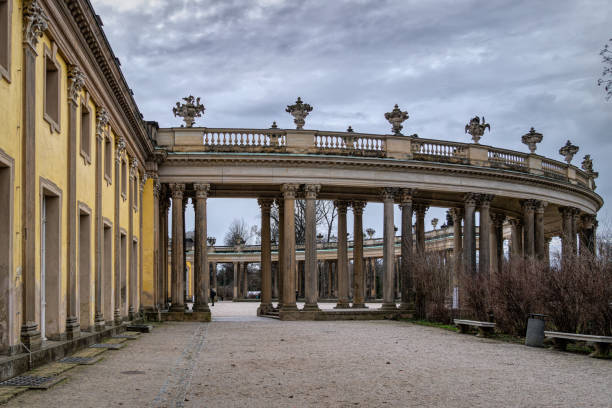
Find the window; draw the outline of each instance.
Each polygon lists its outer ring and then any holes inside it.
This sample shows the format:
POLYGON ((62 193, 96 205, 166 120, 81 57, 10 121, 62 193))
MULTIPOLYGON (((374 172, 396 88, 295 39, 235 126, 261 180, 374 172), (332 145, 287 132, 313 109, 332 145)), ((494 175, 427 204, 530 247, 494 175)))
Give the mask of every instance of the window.
POLYGON ((51 132, 60 132, 60 86, 61 82, 60 67, 56 58, 57 50, 57 46, 53 43, 53 50, 49 50, 49 48, 45 46, 45 66, 44 89, 44 119, 50 124, 51 132))
POLYGON ((81 154, 88 164, 91 163, 91 113, 85 102, 81 106, 81 123, 80 132, 81 136, 80 141, 80 148, 81 154))
POLYGON ((11 42, 11 12, 12 0, 0 0, 0 79, 4 78, 8 81, 10 81, 11 42))
POLYGON ((104 147, 104 176, 109 185, 112 183, 112 165, 113 161, 112 156, 112 144, 110 138, 107 136, 104 141, 105 146, 104 147))
POLYGON ((121 171, 121 194, 124 200, 128 199, 127 198, 127 164, 125 160, 122 160, 121 171))

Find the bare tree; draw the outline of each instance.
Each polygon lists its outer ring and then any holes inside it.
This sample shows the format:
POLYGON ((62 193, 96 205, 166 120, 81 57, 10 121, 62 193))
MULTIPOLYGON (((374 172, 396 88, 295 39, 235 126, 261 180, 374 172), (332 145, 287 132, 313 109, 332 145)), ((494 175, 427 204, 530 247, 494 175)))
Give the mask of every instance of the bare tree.
POLYGON ((337 217, 337 210, 335 206, 332 201, 319 201, 322 218, 323 223, 326 230, 326 242, 331 242, 333 237, 332 233, 335 221, 337 217))
POLYGON ((230 225, 225 235, 224 240, 224 244, 228 246, 232 246, 236 245, 245 244, 252 238, 257 230, 257 226, 249 227, 245 220, 241 218, 242 219, 234 219, 230 225))
MULTIPOLYGON (((333 202, 329 201, 317 200, 315 204, 315 221, 317 227, 324 226, 326 230, 326 238, 323 242, 329 242, 331 237, 334 221, 337 215, 333 202)), ((296 245, 304 244, 305 240, 306 221, 305 220, 305 200, 295 200, 295 233, 296 245)), ((279 232, 279 218, 278 207, 274 206, 271 210, 271 233, 273 242, 278 242, 279 232)))
MULTIPOLYGON (((606 44, 600 53, 604 67, 602 77, 598 79, 598 87, 603 85, 606 93, 606 99, 609 100, 612 98, 612 51, 608 48, 608 44, 606 44)), ((608 42, 612 42, 611 38, 608 42)))

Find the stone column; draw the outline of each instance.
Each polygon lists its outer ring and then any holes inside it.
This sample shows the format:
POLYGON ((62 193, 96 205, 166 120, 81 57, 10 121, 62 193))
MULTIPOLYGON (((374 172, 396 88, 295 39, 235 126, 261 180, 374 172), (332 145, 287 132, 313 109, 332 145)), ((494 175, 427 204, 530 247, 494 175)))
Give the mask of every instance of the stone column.
POLYGON ((321 185, 305 185, 305 220, 306 224, 305 237, 305 301, 304 310, 313 311, 318 311, 318 281, 317 258, 316 227, 316 216, 315 201, 321 185))
POLYGON ((194 184, 195 194, 195 216, 194 249, 194 301, 193 310, 197 312, 210 312, 208 304, 210 289, 210 275, 208 259, 207 242, 207 213, 206 202, 210 186, 209 184, 198 184, 194 184))
POLYGON ((347 223, 346 219, 348 202, 340 200, 338 200, 333 203, 337 207, 338 215, 338 244, 337 251, 338 257, 337 266, 338 300, 336 308, 345 308, 349 307, 348 278, 348 264, 347 241, 347 223))
POLYGON ((542 201, 534 201, 535 207, 535 215, 534 219, 535 223, 535 254, 538 260, 543 260, 546 258, 545 251, 544 220, 544 213, 547 203, 542 201))
POLYGON ((171 296, 172 302, 171 311, 178 312, 184 312, 185 308, 183 286, 181 282, 184 278, 184 256, 183 237, 184 233, 183 228, 183 207, 183 201, 185 186, 184 184, 171 184, 170 187, 172 194, 172 256, 171 296))
POLYGON ((105 327, 105 320, 103 310, 104 296, 112 296, 111 293, 104 293, 104 278, 103 276, 104 264, 111 261, 108 256, 110 254, 103 254, 104 238, 104 230, 102 214, 102 205, 103 161, 102 154, 104 134, 104 122, 108 119, 103 108, 97 108, 96 129, 96 159, 95 163, 96 169, 95 216, 95 314, 94 323, 96 331, 102 331, 105 327), (100 114, 105 117, 100 119, 100 114))
POLYGON ((134 232, 133 234, 134 192, 134 184, 137 183, 137 174, 138 160, 132 157, 130 164, 127 197, 128 195, 128 246, 127 251, 129 255, 129 260, 127 269, 128 277, 128 294, 127 298, 128 308, 128 317, 130 321, 136 318, 136 306, 138 294, 137 289, 137 279, 135 267, 135 255, 133 251, 134 232))
MULTIPOLYGON (((153 302, 155 310, 160 310, 162 301, 161 296, 162 285, 161 278, 161 264, 160 260, 161 244, 160 233, 161 227, 160 222, 161 218, 160 199, 160 187, 157 176, 154 176, 152 181, 153 183, 153 228, 154 232, 153 241, 153 277, 154 287, 153 294, 154 300, 153 302)), ((141 199, 141 214, 144 210, 143 202, 141 199)), ((141 243, 143 238, 141 233, 141 243)))
POLYGON ((493 230, 493 234, 495 245, 492 249, 495 255, 495 261, 492 265, 495 271, 499 272, 502 271, 503 267, 504 256, 503 251, 503 227, 506 217, 503 213, 496 213, 492 215, 493 230))
POLYGON ((232 263, 233 267, 233 294, 232 298, 234 301, 238 299, 238 265, 237 261, 232 263))
MULTIPOLYGON (((183 272, 181 275, 181 279, 179 283, 182 289, 184 302, 188 299, 189 293, 189 284, 188 286, 189 278, 189 272, 187 268, 187 263, 186 238, 185 217, 186 209, 189 197, 185 196, 182 203, 182 244, 183 248, 182 252, 183 256, 183 272)), ((185 304, 185 309, 187 309, 186 302, 185 304)))
POLYGON ((241 267, 242 271, 243 280, 242 281, 242 297, 245 299, 249 298, 248 297, 248 264, 247 262, 243 262, 241 267))
POLYGON ((512 257, 522 257, 522 229, 521 220, 514 218, 510 218, 509 222, 511 226, 511 243, 510 248, 512 257))
POLYGON ((212 274, 211 273, 212 278, 212 282, 211 284, 217 294, 219 294, 218 284, 217 271, 217 263, 215 262, 211 262, 212 274))
POLYGON ((278 244, 278 278, 277 282, 278 288, 278 299, 277 308, 279 309, 282 307, 285 270, 284 253, 284 246, 285 248, 284 239, 285 235, 284 218, 284 200, 281 198, 276 200, 276 204, 278 208, 278 221, 279 219, 278 228, 279 237, 278 244))
POLYGON ((476 259, 475 236, 475 211, 478 194, 469 193, 464 196, 464 215, 465 213, 464 224, 463 249, 464 250, 463 263, 466 273, 473 274, 476 272, 476 259))
POLYGON ((168 225, 168 214, 170 207, 169 199, 167 195, 167 186, 165 184, 161 206, 161 219, 160 223, 161 225, 160 232, 161 234, 160 239, 161 243, 160 254, 161 269, 162 289, 162 295, 161 300, 163 309, 167 309, 168 303, 168 294, 169 262, 168 257, 169 253, 168 225))
POLYGON ((394 283, 393 279, 394 275, 394 218, 393 209, 395 192, 393 188, 384 188, 382 192, 382 197, 384 208, 384 221, 383 236, 384 240, 383 247, 383 299, 382 310, 396 310, 396 304, 394 300, 394 283))
POLYGON ((23 103, 21 111, 23 115, 22 180, 22 225, 21 238, 22 253, 22 302, 23 310, 21 332, 21 341, 30 350, 39 350, 42 341, 37 316, 40 310, 40 289, 37 284, 36 261, 36 226, 38 219, 36 212, 36 195, 38 183, 36 175, 36 135, 37 113, 36 106, 37 100, 44 95, 36 95, 36 60, 38 55, 37 50, 39 39, 47 29, 48 18, 37 2, 29 2, 23 6, 24 29, 23 36, 23 103))
POLYGON ((418 254, 423 255, 425 252, 425 214, 429 207, 423 204, 413 204, 413 208, 416 215, 416 226, 415 230, 416 234, 416 249, 418 254))
POLYGON ((265 198, 259 198, 258 201, 261 211, 261 238, 260 236, 261 248, 261 303, 258 310, 258 315, 264 314, 272 310, 272 304, 271 300, 272 296, 272 290, 271 286, 272 282, 271 269, 271 237, 270 224, 271 206, 273 203, 273 199, 265 198))
POLYGON ((327 292, 327 299, 331 299, 333 295, 333 285, 332 266, 331 261, 327 260, 328 261, 325 261, 326 265, 327 281, 327 288, 326 286, 327 292))
POLYGON ((366 308, 365 301, 364 275, 363 252, 363 210, 366 205, 366 201, 353 201, 351 205, 352 205, 354 217, 353 248, 353 308, 366 308))
POLYGON ((572 253, 573 242, 574 238, 572 236, 572 207, 558 207, 562 217, 562 233, 561 237, 562 245, 562 258, 565 259, 572 253))
POLYGON ((577 246, 578 242, 577 240, 578 230, 578 226, 580 215, 580 210, 577 208, 572 208, 570 220, 571 222, 572 241, 571 239, 572 247, 572 251, 575 256, 577 253, 577 246))
POLYGON ((523 211, 524 237, 523 244, 524 242, 524 256, 532 258, 535 254, 535 244, 534 240, 535 236, 534 229, 534 220, 535 200, 526 200, 522 203, 523 211))
POLYGON ((463 209, 457 208, 451 208, 450 212, 453 222, 453 276, 451 280, 453 288, 458 286, 459 277, 462 269, 462 255, 463 251, 462 244, 462 231, 463 209))
POLYGON ((412 199, 413 191, 410 189, 401 189, 400 194, 401 222, 401 265, 400 270, 401 280, 401 298, 400 309, 404 311, 410 310, 414 308, 414 302, 413 295, 414 291, 412 271, 413 251, 413 237, 412 224, 413 212, 412 199))
MULTIPOLYGON (((144 210, 143 201, 144 189, 148 176, 145 172, 140 180, 138 191, 139 196, 138 217, 139 240, 138 243, 138 289, 136 296, 136 308, 140 311, 142 307, 143 276, 143 253, 144 249, 143 234, 143 222, 144 210)), ((153 225, 154 237, 157 236, 157 218, 154 216, 153 225)), ((153 276, 154 278, 156 273, 155 262, 156 258, 154 254, 153 263, 153 276)), ((155 297, 155 285, 154 283, 152 296, 155 297)), ((154 251, 158 248, 154 246, 154 251)))
POLYGON ((115 262, 114 268, 115 274, 115 285, 114 320, 116 325, 120 325, 122 321, 122 279, 125 272, 121 261, 122 257, 121 240, 120 208, 121 192, 120 186, 122 181, 121 176, 121 165, 125 151, 125 140, 120 136, 116 141, 115 168, 115 175, 114 182, 115 186, 114 205, 114 218, 115 252, 114 250, 115 262))
POLYGON ((283 301, 281 311, 293 311, 297 310, 295 289, 296 275, 295 240, 295 198, 298 187, 298 184, 284 184, 281 189, 283 193, 284 208, 283 241, 283 265, 284 269, 283 284, 283 301))
POLYGON ((588 214, 583 214, 580 218, 580 233, 579 231, 580 241, 579 243, 580 247, 580 254, 583 255, 588 255, 586 254, 595 255, 595 234, 597 221, 594 215, 588 214))
POLYGON ((489 276, 490 274, 491 256, 491 223, 490 204, 494 196, 486 194, 480 194, 480 216, 479 239, 479 273, 489 276))

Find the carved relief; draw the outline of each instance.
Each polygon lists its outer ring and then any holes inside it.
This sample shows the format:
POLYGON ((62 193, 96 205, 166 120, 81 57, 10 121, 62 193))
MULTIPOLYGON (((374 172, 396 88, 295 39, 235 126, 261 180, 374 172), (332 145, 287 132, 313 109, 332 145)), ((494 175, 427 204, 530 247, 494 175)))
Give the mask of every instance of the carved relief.
POLYGON ((86 78, 86 76, 78 66, 74 65, 70 67, 68 74, 69 85, 68 92, 69 99, 76 104, 78 101, 79 95, 84 85, 86 78))
POLYGON ((103 136, 107 126, 109 122, 109 117, 108 113, 104 107, 96 107, 96 136, 100 138, 103 136))
POLYGON ((48 27, 48 19, 38 1, 36 0, 27 0, 24 5, 23 11, 24 19, 24 43, 30 46, 35 52, 39 40, 48 27))
POLYGON ((190 95, 182 99, 185 103, 176 102, 176 105, 173 109, 174 116, 182 117, 185 122, 187 128, 193 127, 195 122, 195 118, 201 117, 205 111, 205 107, 200 102, 200 97, 195 98, 194 96, 190 95))

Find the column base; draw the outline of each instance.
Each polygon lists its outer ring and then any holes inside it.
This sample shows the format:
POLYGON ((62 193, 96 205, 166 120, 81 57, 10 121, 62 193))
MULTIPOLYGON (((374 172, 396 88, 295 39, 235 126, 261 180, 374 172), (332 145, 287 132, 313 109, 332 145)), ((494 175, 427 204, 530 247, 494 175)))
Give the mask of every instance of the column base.
POLYGON ((120 326, 122 323, 121 313, 120 309, 115 309, 114 314, 114 325, 116 326, 120 326))
POLYGON ((392 302, 383 302, 383 303, 380 310, 387 311, 393 311, 397 310, 397 306, 396 303, 392 302))
POLYGON ((336 309, 343 309, 350 308, 350 305, 348 301, 338 301, 337 305, 333 308, 336 309))
POLYGON ((312 312, 316 311, 320 311, 320 308, 319 308, 317 303, 310 304, 306 303, 308 304, 305 304, 302 310, 303 311, 312 311, 312 312))
POLYGON ((366 303, 353 303, 352 308, 357 309, 357 308, 362 309, 367 309, 368 307, 364 304, 366 303))
POLYGON ((183 312, 186 310, 186 306, 181 304, 172 304, 170 308, 169 309, 170 312, 183 312))
POLYGON ((42 343, 41 333, 38 329, 38 324, 35 322, 28 322, 21 326, 21 342, 30 352, 40 350, 42 343))
POLYGON ((77 338, 80 337, 80 325, 76 317, 72 316, 74 317, 68 317, 66 323, 66 339, 68 340, 72 340, 77 338))
POLYGON ((193 311, 196 312, 210 312, 210 309, 208 304, 206 303, 197 303, 193 305, 193 311))
POLYGON ((128 320, 133 321, 131 320, 135 320, 138 316, 138 314, 135 309, 131 306, 130 307, 128 311, 128 320))
POLYGON ((282 305, 279 309, 279 311, 297 311, 298 309, 296 304, 291 304, 289 305, 282 305))
POLYGON ((414 304, 410 302, 411 303, 405 302, 401 302, 399 308, 399 310, 404 311, 414 311, 415 309, 415 308, 414 304))
POLYGON ((271 303, 267 304, 265 304, 261 303, 257 310, 257 315, 260 316, 269 312, 273 310, 273 307, 271 303))

